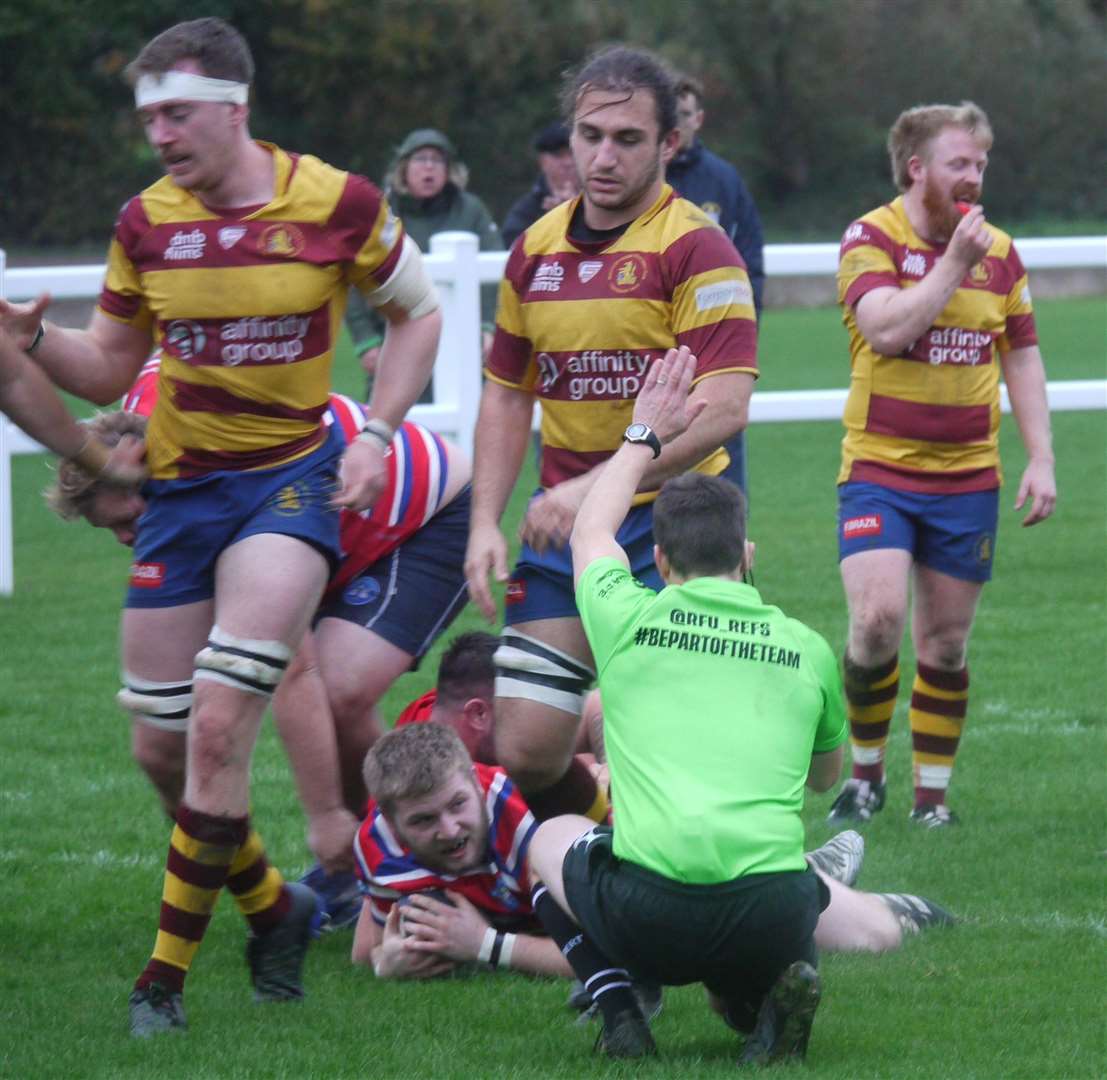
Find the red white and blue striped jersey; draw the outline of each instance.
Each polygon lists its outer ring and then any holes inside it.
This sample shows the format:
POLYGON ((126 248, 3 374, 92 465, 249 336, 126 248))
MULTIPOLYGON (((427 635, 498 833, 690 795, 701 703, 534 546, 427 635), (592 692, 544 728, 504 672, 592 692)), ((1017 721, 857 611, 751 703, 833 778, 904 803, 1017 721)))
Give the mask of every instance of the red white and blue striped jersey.
MULTIPOLYGON (((448 478, 448 459, 445 445, 438 435, 411 421, 405 421, 395 433, 386 461, 388 476, 386 487, 373 507, 363 512, 343 510, 340 515, 340 537, 342 561, 328 589, 337 590, 406 541, 439 511, 448 478)), ((132 387, 123 398, 122 409, 149 417, 158 398, 160 355, 155 353, 144 365, 132 387)), ((323 422, 328 425, 337 424, 347 445, 365 425, 366 407, 350 397, 331 393, 323 422)))
MULTIPOLYGON (((340 539, 343 560, 328 587, 328 593, 337 592, 371 565, 394 550, 426 524, 441 508, 448 477, 447 451, 442 439, 436 434, 416 423, 405 421, 396 431, 385 459, 388 472, 387 486, 371 508, 360 512, 344 510, 340 516, 340 539)), ((349 398, 331 394, 329 416, 338 421, 348 443, 365 422, 365 407, 349 398)))
POLYGON ((383 926, 392 905, 403 896, 435 889, 458 892, 490 918, 532 916, 527 855, 537 822, 502 767, 474 764, 474 775, 484 795, 489 824, 486 863, 460 875, 440 874, 420 864, 397 837, 379 808, 371 801, 354 843, 357 874, 375 922, 383 926))

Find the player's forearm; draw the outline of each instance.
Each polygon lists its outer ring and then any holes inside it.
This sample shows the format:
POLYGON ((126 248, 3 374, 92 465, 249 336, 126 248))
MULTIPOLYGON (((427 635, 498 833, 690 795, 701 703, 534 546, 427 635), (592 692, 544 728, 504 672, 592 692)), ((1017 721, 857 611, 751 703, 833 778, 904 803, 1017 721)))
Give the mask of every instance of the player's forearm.
POLYGON ((46 332, 33 356, 33 361, 56 386, 83 399, 99 405, 113 404, 128 388, 132 380, 133 373, 129 367, 122 364, 103 347, 89 331, 64 328, 52 323, 45 323, 46 332))
POLYGON ((623 443, 617 452, 601 467, 595 470, 596 476, 576 516, 570 542, 576 567, 583 552, 590 549, 597 539, 614 537, 623 522, 651 461, 653 451, 648 445, 640 443, 623 443))
POLYGON ((400 425, 427 385, 433 370, 442 323, 441 311, 437 309, 427 314, 410 320, 389 322, 377 364, 377 374, 374 380, 372 398, 369 404, 371 416, 383 419, 394 429, 400 425))
POLYGON ((528 934, 516 935, 509 966, 511 970, 532 974, 547 975, 569 978, 574 977, 571 967, 565 959, 557 945, 552 939, 528 934))
POLYGON ((71 416, 45 374, 34 366, 30 359, 5 340, 0 343, 0 398, 0 411, 6 414, 29 435, 63 457, 75 456, 88 438, 88 434, 71 416))
POLYGON ((483 390, 474 439, 473 488, 471 519, 473 524, 498 526, 519 475, 530 442, 533 411, 533 395, 506 387, 489 380, 483 390))
POLYGON ((945 308, 958 288, 968 268, 947 253, 936 262, 929 273, 918 284, 906 289, 885 288, 877 290, 861 298, 854 310, 859 331, 873 349, 883 356, 897 356, 903 353, 929 329, 945 308))
POLYGON ((1054 459, 1045 372, 1040 352, 1037 346, 1010 351, 1000 359, 1012 409, 1028 459, 1052 463, 1054 459))

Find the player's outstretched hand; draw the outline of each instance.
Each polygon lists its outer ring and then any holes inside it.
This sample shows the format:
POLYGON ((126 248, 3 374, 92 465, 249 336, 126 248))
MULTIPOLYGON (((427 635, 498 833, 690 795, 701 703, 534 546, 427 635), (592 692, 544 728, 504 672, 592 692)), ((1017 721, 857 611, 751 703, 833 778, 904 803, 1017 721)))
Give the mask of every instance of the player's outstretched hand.
POLYGON ((669 443, 685 431, 708 404, 706 400, 689 401, 689 393, 697 361, 687 346, 670 349, 650 367, 636 401, 633 416, 634 421, 648 424, 663 445, 669 443))
POLYGON ((15 345, 22 350, 26 350, 32 343, 42 322, 45 312, 51 301, 49 293, 44 293, 32 301, 14 303, 0 299, 0 327, 11 336, 15 345))
POLYGON ((1053 513, 1056 503, 1056 485, 1053 465, 1049 461, 1030 460, 1022 476, 1014 508, 1019 511, 1030 500, 1029 512, 1022 522, 1023 527, 1031 526, 1043 521, 1053 513))
POLYGON ((494 524, 472 523, 464 566, 470 598, 490 624, 494 624, 497 613, 497 606, 490 587, 489 574, 493 575, 496 581, 502 583, 508 580, 507 544, 500 529, 494 524))
POLYGON ((346 448, 339 466, 339 489, 332 499, 332 506, 359 511, 370 508, 387 484, 387 468, 383 451, 371 442, 356 440, 346 448))

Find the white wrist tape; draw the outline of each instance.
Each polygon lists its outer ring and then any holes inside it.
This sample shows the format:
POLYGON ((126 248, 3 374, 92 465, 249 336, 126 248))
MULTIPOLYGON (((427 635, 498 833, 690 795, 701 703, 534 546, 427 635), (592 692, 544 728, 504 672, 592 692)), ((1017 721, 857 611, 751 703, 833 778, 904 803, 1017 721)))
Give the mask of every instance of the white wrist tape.
POLYGON ((218 102, 243 105, 248 101, 249 86, 245 83, 213 78, 175 69, 158 74, 142 74, 135 83, 135 108, 139 109, 172 100, 181 100, 207 102, 218 102))
POLYGON ((481 963, 489 963, 497 935, 497 931, 493 927, 489 926, 486 931, 479 950, 477 959, 481 963))

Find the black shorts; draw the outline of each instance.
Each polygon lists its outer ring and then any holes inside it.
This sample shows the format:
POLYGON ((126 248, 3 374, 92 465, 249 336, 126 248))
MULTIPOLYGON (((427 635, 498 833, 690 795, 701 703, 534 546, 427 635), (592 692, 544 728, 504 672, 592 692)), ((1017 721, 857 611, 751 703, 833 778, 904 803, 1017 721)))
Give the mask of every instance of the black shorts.
POLYGON ((685 885, 617 857, 612 850, 613 830, 606 826, 596 826, 587 843, 577 842, 568 850, 562 866, 566 898, 582 929, 608 959, 628 969, 637 980, 677 986, 699 981, 727 1003, 730 1023, 742 1030, 751 1030, 761 1001, 781 972, 795 960, 817 963, 814 932, 819 915, 829 902, 829 891, 812 870, 752 875, 716 885, 685 885))
POLYGON ((324 618, 338 618, 368 629, 415 658, 416 664, 469 601, 464 566, 470 516, 471 488, 464 489, 413 535, 346 585, 341 594, 322 604, 315 616, 315 624, 324 618))

